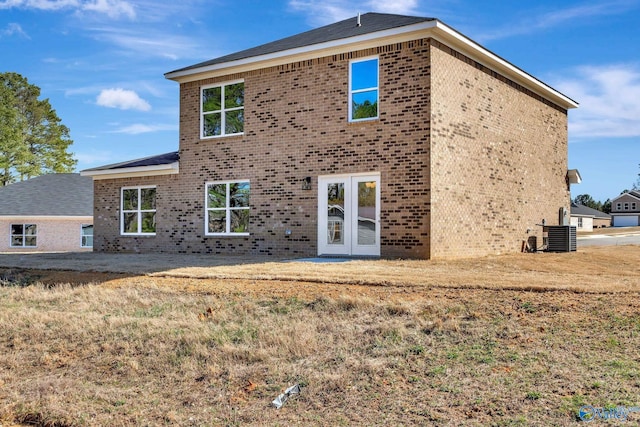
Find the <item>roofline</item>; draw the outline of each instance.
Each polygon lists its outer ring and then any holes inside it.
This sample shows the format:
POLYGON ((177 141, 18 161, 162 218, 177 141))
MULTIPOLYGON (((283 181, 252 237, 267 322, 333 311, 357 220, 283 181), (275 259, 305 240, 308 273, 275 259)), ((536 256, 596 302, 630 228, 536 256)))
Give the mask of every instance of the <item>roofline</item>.
POLYGON ((26 219, 33 220, 77 220, 88 221, 93 222, 93 215, 0 215, 0 220, 18 220, 22 221, 26 219))
POLYGON ((85 170, 80 172, 80 176, 87 176, 92 177, 94 181, 99 180, 139 177, 179 174, 179 161, 167 164, 133 167, 128 168, 106 169, 97 170, 93 169, 85 170))
POLYGON ((510 78, 540 96, 566 109, 577 108, 578 103, 460 33, 438 20, 434 19, 404 26, 326 42, 210 65, 173 71, 165 74, 165 78, 181 83, 190 82, 206 78, 216 77, 321 57, 374 47, 384 44, 403 42, 430 37, 448 46, 460 51, 474 60, 490 69, 510 78))
POLYGON ((612 203, 618 199, 625 196, 628 196, 640 201, 640 198, 628 192, 627 193, 623 193, 611 200, 612 203))

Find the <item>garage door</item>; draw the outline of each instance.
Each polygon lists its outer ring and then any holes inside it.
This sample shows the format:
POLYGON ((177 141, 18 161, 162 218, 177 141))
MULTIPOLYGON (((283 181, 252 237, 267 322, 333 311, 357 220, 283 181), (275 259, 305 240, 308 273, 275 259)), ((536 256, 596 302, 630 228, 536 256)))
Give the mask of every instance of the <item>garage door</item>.
POLYGON ((614 219, 614 223, 613 225, 617 227, 632 226, 638 226, 638 217, 636 216, 615 216, 614 219))

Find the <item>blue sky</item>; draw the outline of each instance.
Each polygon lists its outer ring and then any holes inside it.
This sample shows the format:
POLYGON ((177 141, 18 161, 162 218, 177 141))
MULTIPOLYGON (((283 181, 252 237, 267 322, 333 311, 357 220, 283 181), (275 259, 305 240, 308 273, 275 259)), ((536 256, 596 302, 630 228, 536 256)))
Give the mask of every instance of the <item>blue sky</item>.
POLYGON ((640 162, 640 0, 551 1, 413 0, 277 0, 262 1, 189 0, 0 0, 0 71, 18 72, 42 89, 42 97, 49 99, 63 121, 70 129, 79 170, 115 162, 178 150, 178 84, 164 79, 163 74, 170 71, 370 11, 436 17, 580 103, 580 108, 569 112, 569 166, 580 170, 584 182, 572 188, 573 195, 589 193, 598 201, 613 198, 636 181, 640 162))

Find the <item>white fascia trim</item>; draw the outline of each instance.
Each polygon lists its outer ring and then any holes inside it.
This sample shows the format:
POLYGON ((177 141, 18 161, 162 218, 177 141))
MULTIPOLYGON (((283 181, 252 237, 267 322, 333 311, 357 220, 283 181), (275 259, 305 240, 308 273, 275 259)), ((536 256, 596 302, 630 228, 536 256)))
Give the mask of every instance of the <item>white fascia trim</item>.
POLYGON ((637 200, 640 201, 640 198, 637 197, 632 194, 628 193, 623 193, 611 200, 612 203, 621 198, 625 196, 627 196, 637 200))
POLYGON ((0 221, 19 221, 23 223, 31 222, 35 222, 41 220, 68 220, 88 222, 93 222, 93 216, 71 216, 39 215, 5 215, 7 216, 0 215, 0 221))
POLYGON ((135 167, 129 168, 123 168, 104 170, 87 170, 79 172, 81 176, 89 176, 96 180, 114 179, 125 178, 138 177, 155 176, 175 174, 179 174, 179 162, 173 162, 175 163, 160 165, 135 167))
POLYGON ((191 69, 167 73, 164 77, 182 83, 190 82, 210 77, 215 77, 294 62, 306 60, 394 43, 432 37, 440 42, 457 50, 490 69, 513 80, 537 94, 567 109, 578 107, 578 103, 547 85, 541 81, 505 60, 438 20, 434 20, 411 25, 313 45, 227 62, 191 69))

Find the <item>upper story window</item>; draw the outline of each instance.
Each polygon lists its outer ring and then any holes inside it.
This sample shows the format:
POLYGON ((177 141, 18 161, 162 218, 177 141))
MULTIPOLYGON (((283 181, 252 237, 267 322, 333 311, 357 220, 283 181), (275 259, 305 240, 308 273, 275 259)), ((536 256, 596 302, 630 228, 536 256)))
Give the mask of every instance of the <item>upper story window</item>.
POLYGON ((631 205, 631 210, 636 210, 637 204, 636 206, 636 202, 632 202, 631 205))
POLYGON ((624 204, 624 210, 629 210, 629 204, 630 203, 626 202, 624 204))
POLYGON ((621 203, 617 203, 616 206, 616 210, 621 210, 621 205, 622 207, 621 203))
POLYGON ((244 82, 234 82, 229 84, 203 87, 201 94, 201 138, 207 138, 242 134, 244 130, 244 82))
POLYGON ((249 209, 250 181, 230 181, 228 182, 211 182, 206 184, 206 212, 205 225, 206 235, 248 235, 249 231, 249 209))
POLYGON ((369 120, 378 118, 379 84, 379 62, 378 58, 369 58, 367 59, 355 60, 350 63, 349 84, 349 121, 369 120))
POLYGON ((121 207, 121 233, 124 235, 155 235, 156 229, 156 188, 152 185, 147 187, 128 187, 122 188, 121 207))
POLYGON ((11 247, 37 247, 37 224, 11 224, 10 229, 11 229, 10 242, 11 247))

